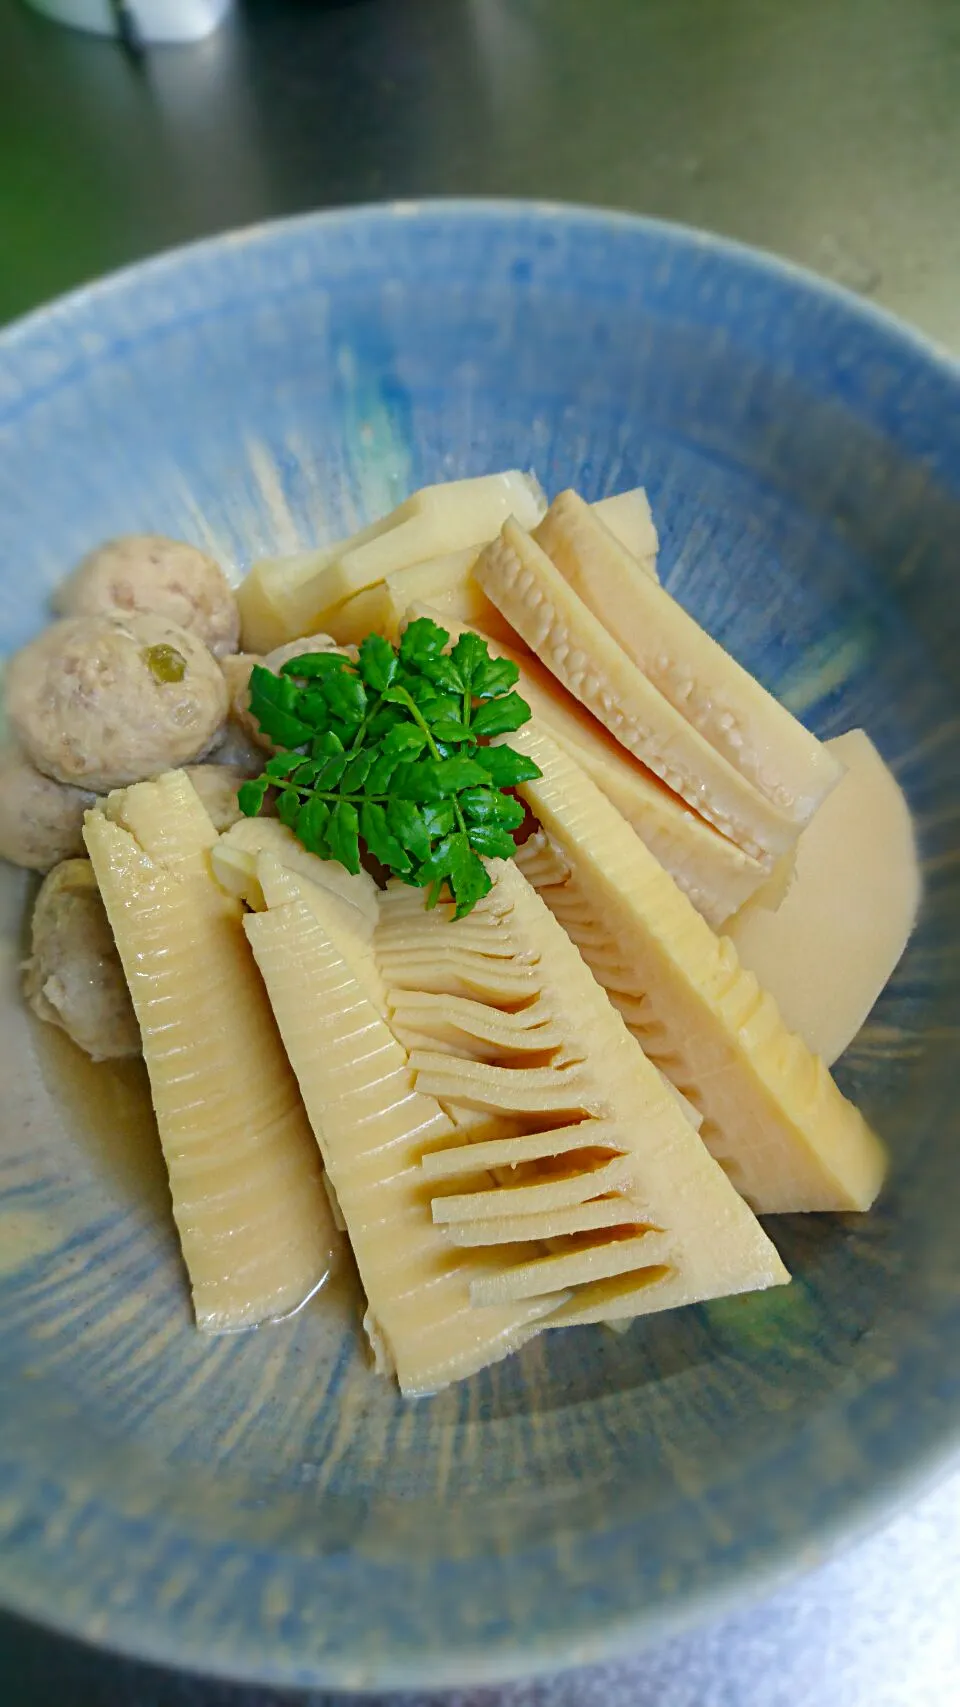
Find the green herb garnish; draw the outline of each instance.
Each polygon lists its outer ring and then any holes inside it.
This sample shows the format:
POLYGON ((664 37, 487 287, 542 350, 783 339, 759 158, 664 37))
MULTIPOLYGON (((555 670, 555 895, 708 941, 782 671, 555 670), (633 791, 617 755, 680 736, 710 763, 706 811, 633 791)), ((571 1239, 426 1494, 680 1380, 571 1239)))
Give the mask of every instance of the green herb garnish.
POLYGON ((356 664, 341 653, 307 653, 284 663, 278 676, 260 665, 252 669, 249 707, 264 733, 282 749, 268 761, 261 777, 244 784, 237 795, 242 812, 251 817, 261 811, 268 788, 278 788, 278 814, 308 850, 358 872, 362 844, 392 874, 427 891, 426 906, 449 894, 461 919, 492 886, 483 859, 514 855, 514 832, 523 821, 524 807, 504 790, 541 774, 534 762, 506 745, 488 746, 487 741, 521 727, 531 716, 529 705, 513 690, 519 673, 513 662, 491 657, 485 641, 468 631, 448 650, 450 634, 427 617, 409 623, 397 649, 377 633, 365 637, 356 664))

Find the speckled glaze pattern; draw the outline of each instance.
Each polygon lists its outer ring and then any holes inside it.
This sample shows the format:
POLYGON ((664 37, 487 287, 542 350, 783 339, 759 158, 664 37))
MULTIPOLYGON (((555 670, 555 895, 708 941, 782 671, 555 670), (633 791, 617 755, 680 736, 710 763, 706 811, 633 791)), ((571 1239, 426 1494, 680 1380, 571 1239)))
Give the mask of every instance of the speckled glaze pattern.
POLYGON ((894 323, 800 274, 715 240, 629 218, 523 205, 423 205, 326 215, 217 240, 125 273, 27 320, 0 339, 0 640, 10 650, 39 627, 48 589, 85 549, 120 530, 173 532, 209 547, 238 574, 257 555, 335 537, 425 482, 514 465, 533 467, 549 492, 574 483, 591 499, 642 481, 652 497, 669 589, 821 735, 863 725, 896 769, 917 816, 927 884, 922 920, 906 959, 838 1073, 887 1138, 895 1161, 890 1186, 872 1218, 784 1219, 770 1227, 796 1279, 790 1289, 646 1320, 621 1337, 599 1328, 545 1336, 508 1362, 432 1400, 409 1405, 371 1374, 347 1311, 318 1302, 283 1327, 208 1342, 194 1332, 136 1068, 111 1069, 95 1083, 67 1045, 30 1027, 15 996, 25 884, 3 873, 0 1084, 0 1594, 13 1607, 98 1641, 200 1669, 271 1681, 357 1688, 467 1683, 608 1657, 779 1574, 856 1522, 938 1457, 960 1429, 960 1122, 957 1115, 960 965, 960 373, 894 323))

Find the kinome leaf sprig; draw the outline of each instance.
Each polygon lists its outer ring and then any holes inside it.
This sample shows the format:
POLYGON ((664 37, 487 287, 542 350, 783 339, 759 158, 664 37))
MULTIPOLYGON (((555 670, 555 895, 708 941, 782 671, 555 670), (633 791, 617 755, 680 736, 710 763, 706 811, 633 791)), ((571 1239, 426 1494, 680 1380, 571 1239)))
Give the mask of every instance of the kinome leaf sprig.
POLYGON ((427 907, 449 892, 459 919, 492 887, 483 858, 512 856, 525 809, 506 789, 541 774, 533 762, 507 745, 488 746, 489 739, 515 730, 530 719, 530 707, 514 689, 519 670, 511 661, 492 657, 485 641, 466 631, 447 652, 450 634, 427 617, 409 623, 397 649, 376 633, 362 641, 356 663, 342 653, 307 653, 284 663, 279 674, 255 665, 250 680, 250 709, 265 734, 280 748, 260 777, 244 784, 238 794, 241 811, 252 817, 262 809, 268 788, 278 788, 277 813, 309 851, 359 872, 361 842, 393 875, 427 890, 427 907))

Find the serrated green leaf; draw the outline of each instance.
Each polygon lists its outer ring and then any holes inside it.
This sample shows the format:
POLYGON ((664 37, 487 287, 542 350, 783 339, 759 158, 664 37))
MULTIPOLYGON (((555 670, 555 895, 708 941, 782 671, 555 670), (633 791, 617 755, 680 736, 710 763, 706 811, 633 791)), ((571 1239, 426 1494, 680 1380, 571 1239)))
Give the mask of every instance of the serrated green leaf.
POLYGON ((277 814, 281 821, 289 828, 296 830, 301 808, 301 803, 298 795, 291 789, 283 789, 279 796, 277 803, 277 814))
POLYGON ((345 794, 355 794, 362 788, 368 777, 376 758, 376 748, 361 748, 350 757, 343 771, 339 786, 345 794))
POLYGON ((406 726, 406 713, 403 707, 382 700, 367 725, 370 738, 375 741, 383 738, 395 726, 406 726))
POLYGON ((397 757, 410 760, 419 756, 426 746, 427 738, 423 731, 416 724, 410 723, 395 724, 387 733, 383 740, 382 747, 383 751, 397 757))
POLYGON ((518 693, 512 692, 501 698, 487 700, 477 708, 473 718, 473 728, 477 734, 490 737, 511 732, 521 727, 530 719, 531 709, 518 693))
POLYGON ((315 731, 300 719, 275 707, 267 706, 255 717, 261 731, 269 741, 281 749, 293 750, 306 746, 315 731))
POLYGON ((446 717, 460 719, 462 709, 462 695, 454 695, 438 694, 435 699, 428 702, 429 707, 430 721, 446 717))
POLYGON ((251 708, 258 702, 289 712, 295 712, 300 696, 300 691, 294 682, 285 677, 279 676, 263 665, 255 664, 252 668, 249 680, 249 692, 251 708))
POLYGON ((517 752, 508 745, 479 747, 473 756, 500 789, 512 787, 523 781, 537 779, 543 774, 537 764, 526 755, 517 752))
POLYGON ((420 868, 420 881, 422 886, 435 882, 443 881, 451 874, 457 857, 457 843, 459 832, 446 835, 420 868))
POLYGON ((297 707, 297 714, 302 721, 310 725, 312 734, 325 731, 331 721, 331 712, 324 693, 319 688, 301 690, 298 696, 297 707))
POLYGON ((487 643, 478 635, 468 630, 463 633, 452 648, 450 655, 463 682, 465 691, 473 692, 474 678, 490 661, 487 643))
POLYGON ((473 740, 473 734, 471 728, 458 717, 443 715, 436 718, 431 718, 431 733, 436 741, 446 743, 460 743, 473 740))
POLYGON ((267 776, 274 780, 283 779, 288 776, 304 762, 302 757, 299 753, 284 752, 269 758, 265 764, 264 771, 267 776))
POLYGON ((332 716, 350 724, 360 725, 367 708, 367 695, 362 680, 350 670, 335 674, 328 674, 321 679, 321 691, 332 716))
POLYGON ((321 653, 305 653, 285 661, 281 667, 281 674, 285 677, 298 677, 305 680, 322 678, 328 675, 337 673, 347 668, 350 662, 342 653, 332 651, 321 653))
POLYGON ((515 798, 491 788, 470 788, 459 795, 460 807, 468 821, 479 824, 486 823, 495 824, 506 829, 517 828, 524 821, 525 807, 515 798))
POLYGON ((313 794, 302 807, 295 827, 298 838, 309 851, 324 857, 326 852, 326 831, 330 816, 330 806, 318 796, 313 794))
POLYGON ((409 856, 389 827, 386 812, 381 805, 366 800, 361 807, 359 821, 360 833, 371 853, 393 872, 402 872, 410 869, 411 863, 409 856))
POLYGON ((385 751, 381 748, 374 748, 374 760, 366 780, 366 791, 370 797, 377 797, 386 794, 401 760, 393 754, 385 751))
POLYGON ((350 755, 342 750, 331 754, 323 761, 316 777, 314 785, 319 791, 330 791, 338 787, 349 762, 350 755))
POLYGON ((506 829, 493 823, 471 824, 467 832, 469 842, 477 853, 489 858, 497 857, 505 859, 512 858, 516 850, 513 839, 506 829))
POLYGON ((359 849, 359 818, 355 806, 350 802, 339 800, 331 812, 326 831, 326 840, 331 856, 352 873, 356 874, 360 870, 359 849))
POLYGON ((491 659, 485 640, 467 631, 447 654, 448 634, 428 617, 409 624, 397 653, 381 635, 366 636, 355 667, 343 654, 306 654, 288 662, 279 676, 258 665, 251 676, 251 707, 258 706, 267 735, 286 750, 266 762, 264 775, 240 792, 249 816, 260 810, 269 786, 279 788, 279 816, 310 850, 358 872, 360 836, 375 859, 406 882, 424 886, 428 908, 446 888, 454 899, 456 917, 464 917, 491 886, 483 858, 508 857, 515 850, 510 832, 523 822, 524 807, 501 790, 540 772, 534 763, 506 746, 477 747, 477 739, 505 733, 527 721, 530 709, 513 689, 518 671, 508 660, 491 659))
MULTIPOLYGON (((458 831, 445 838, 428 861, 424 862, 418 873, 419 882, 424 886, 447 882, 456 903, 455 917, 464 917, 482 896, 491 890, 492 882, 481 859, 474 850, 463 832, 458 831)), ((429 908, 437 897, 435 893, 426 901, 429 908)))
POLYGON ((394 798, 386 806, 386 820, 389 829, 403 847, 419 861, 429 858, 431 853, 431 835, 427 827, 424 812, 411 801, 394 798))
POLYGON ((249 780, 243 783, 237 791, 237 800, 240 812, 249 817, 256 816, 262 808, 265 796, 270 783, 269 778, 265 775, 258 778, 249 780))
POLYGON ((448 800, 425 803, 422 808, 422 817, 429 836, 432 841, 439 837, 443 837, 452 831, 456 820, 453 804, 448 800))
POLYGON ((414 670, 420 670, 429 659, 439 656, 449 641, 449 633, 430 619, 425 617, 415 619, 407 625, 401 638, 399 657, 400 664, 414 670))
POLYGON ((370 688, 379 693, 389 686, 398 669, 398 659, 395 650, 383 636, 370 633, 361 643, 359 650, 359 669, 362 680, 370 688))
POLYGON ((429 682, 445 694, 462 695, 465 690, 464 680, 450 656, 442 655, 425 661, 423 667, 423 673, 429 682))
POLYGON ((523 823, 526 816, 526 808, 523 802, 512 795, 498 794, 498 799, 496 819, 500 827, 511 831, 519 828, 523 823))
POLYGON ((338 735, 332 730, 326 730, 314 739, 311 748, 312 756, 316 759, 327 757, 344 751, 344 744, 338 735))
POLYGON ((486 781, 486 774, 473 758, 465 755, 458 755, 435 762, 432 780, 437 793, 426 798, 449 797, 457 794, 463 789, 482 784, 486 781))
POLYGON ((421 805, 442 797, 442 792, 438 785, 437 776, 438 762, 430 758, 423 758, 400 766, 394 776, 390 791, 398 798, 409 800, 421 805))
POLYGON ((452 838, 457 845, 449 881, 456 904, 454 918, 459 919, 467 915, 481 898, 492 889, 492 880, 481 858, 469 844, 465 835, 461 834, 452 838))
POLYGON ((409 711, 417 705, 410 688, 403 682, 395 680, 388 688, 384 690, 383 699, 386 703, 402 707, 409 711))
POLYGON ((519 670, 516 664, 505 658, 489 658, 477 668, 473 678, 472 689, 474 696, 482 700, 486 700, 502 695, 514 687, 519 677, 519 670))
POLYGON ((358 732, 360 726, 357 721, 345 722, 340 719, 331 717, 327 731, 336 737, 344 749, 351 748, 358 732))
POLYGON ((503 798, 495 789, 485 786, 474 786, 466 789, 459 795, 459 803, 464 815, 475 823, 495 822, 497 818, 497 802, 503 798))
POLYGON ((251 672, 250 685, 250 712, 267 738, 280 747, 294 749, 302 745, 312 737, 313 730, 298 714, 299 691, 293 682, 276 676, 262 666, 256 665, 251 672))

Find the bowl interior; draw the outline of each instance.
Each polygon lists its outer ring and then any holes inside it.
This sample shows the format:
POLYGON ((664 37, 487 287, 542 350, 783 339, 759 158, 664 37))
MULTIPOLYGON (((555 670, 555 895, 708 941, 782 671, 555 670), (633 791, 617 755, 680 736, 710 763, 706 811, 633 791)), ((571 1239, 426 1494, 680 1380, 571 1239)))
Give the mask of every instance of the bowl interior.
POLYGON ((67 1043, 26 1021, 16 991, 27 883, 3 871, 0 1066, 0 1592, 22 1610, 123 1647, 237 1674, 343 1684, 460 1681, 595 1656, 670 1621, 701 1597, 779 1563, 941 1448, 960 1415, 956 1234, 960 1179, 955 1069, 958 971, 960 380, 906 335, 835 294, 741 252, 641 222, 531 208, 383 210, 311 220, 202 246, 107 283, 27 322, 0 343, 0 644, 9 651, 42 623, 48 589, 85 549, 113 532, 158 530, 204 542, 239 573, 253 558, 346 533, 420 484, 510 466, 533 467, 550 493, 573 483, 590 499, 641 482, 652 496, 668 588, 821 735, 864 726, 895 768, 916 812, 927 872, 923 919, 902 966, 838 1073, 893 1150, 893 1182, 871 1218, 783 1219, 771 1228, 796 1279, 790 1289, 645 1320, 621 1335, 594 1328, 545 1336, 509 1362, 431 1400, 409 1405, 368 1371, 347 1290, 278 1328, 207 1342, 193 1331, 141 1074, 131 1066, 90 1067, 67 1043))

